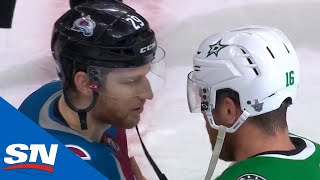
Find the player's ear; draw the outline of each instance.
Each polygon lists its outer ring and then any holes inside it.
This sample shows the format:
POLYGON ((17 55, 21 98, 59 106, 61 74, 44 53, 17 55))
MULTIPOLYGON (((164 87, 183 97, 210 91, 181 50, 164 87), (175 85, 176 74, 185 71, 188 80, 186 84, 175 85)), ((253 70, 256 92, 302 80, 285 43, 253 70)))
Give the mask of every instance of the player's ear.
POLYGON ((224 110, 223 111, 224 114, 223 114, 225 121, 226 125, 229 127, 233 125, 236 121, 238 119, 239 111, 239 110, 236 104, 231 98, 227 97, 225 97, 223 101, 224 110))
POLYGON ((89 78, 87 74, 87 73, 80 71, 76 73, 74 77, 74 81, 77 91, 85 95, 87 95, 87 96, 92 94, 92 90, 89 88, 90 82, 89 78))

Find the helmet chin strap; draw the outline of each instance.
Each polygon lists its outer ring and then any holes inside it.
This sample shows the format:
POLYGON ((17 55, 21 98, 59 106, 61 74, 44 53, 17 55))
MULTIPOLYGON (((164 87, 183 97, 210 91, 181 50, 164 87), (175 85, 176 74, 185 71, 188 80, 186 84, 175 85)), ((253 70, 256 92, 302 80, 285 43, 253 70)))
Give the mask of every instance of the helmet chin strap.
POLYGON ((216 125, 212 116, 212 109, 210 105, 209 105, 205 112, 206 115, 208 120, 211 127, 218 130, 218 134, 216 140, 216 141, 212 154, 207 173, 204 180, 209 180, 211 179, 216 167, 222 148, 224 141, 226 133, 233 133, 246 121, 249 116, 250 118, 250 114, 248 111, 244 110, 232 127, 228 128, 224 126, 220 125, 218 126, 216 125))
POLYGON ((99 94, 97 91, 93 91, 93 99, 91 103, 87 108, 81 109, 78 108, 71 103, 69 98, 67 96, 66 92, 66 88, 63 88, 63 94, 65 94, 65 101, 69 108, 76 112, 78 112, 77 113, 79 117, 81 128, 81 130, 86 130, 88 129, 87 124, 87 112, 89 112, 95 105, 97 101, 99 94))
POLYGON ((224 141, 226 133, 226 127, 224 126, 219 126, 218 131, 218 133, 216 141, 212 154, 208 169, 207 173, 204 180, 210 180, 213 174, 217 164, 221 151, 224 141))

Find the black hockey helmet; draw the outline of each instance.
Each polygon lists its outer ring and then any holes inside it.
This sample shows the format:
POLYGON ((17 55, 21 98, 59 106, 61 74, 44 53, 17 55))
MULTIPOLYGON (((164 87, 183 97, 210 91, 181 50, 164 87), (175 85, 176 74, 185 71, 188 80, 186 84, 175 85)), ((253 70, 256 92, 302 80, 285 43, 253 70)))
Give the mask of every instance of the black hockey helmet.
MULTIPOLYGON (((99 84, 99 77, 95 74, 99 73, 99 69, 90 69, 90 67, 117 68, 131 68, 143 66, 154 61, 157 48, 156 38, 154 33, 145 19, 132 8, 116 0, 105 0, 103 1, 93 1, 78 5, 68 11, 61 17, 57 20, 54 26, 51 44, 52 53, 57 65, 58 75, 64 82, 63 89, 65 93, 69 88, 74 86, 74 82, 73 78, 76 72, 80 71, 87 72, 92 80, 99 84)), ((90 111, 96 102, 98 94, 95 93, 93 102, 87 109, 77 109, 67 98, 66 101, 70 108, 79 113, 79 115, 90 111)), ((156 74, 157 77, 163 77, 156 74)))
POLYGON ((74 64, 73 61, 84 66, 91 65, 120 68, 129 67, 136 67, 147 63, 153 60, 157 46, 154 33, 150 28, 148 22, 139 14, 135 10, 124 4, 118 1, 108 0, 110 1, 91 2, 85 3, 75 7, 67 12, 55 23, 53 33, 51 46, 53 55, 59 67, 60 72, 69 80, 73 67, 69 64, 74 64))

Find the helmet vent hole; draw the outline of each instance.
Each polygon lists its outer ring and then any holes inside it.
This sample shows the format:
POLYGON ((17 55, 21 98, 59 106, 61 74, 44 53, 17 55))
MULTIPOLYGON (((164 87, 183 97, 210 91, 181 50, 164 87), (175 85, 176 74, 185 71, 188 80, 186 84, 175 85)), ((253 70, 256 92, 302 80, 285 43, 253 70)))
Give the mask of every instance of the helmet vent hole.
POLYGON ((266 47, 268 51, 272 57, 274 60, 275 58, 272 52, 269 48, 270 47, 266 47))
POLYGON ((286 45, 283 43, 283 44, 285 47, 288 53, 290 54, 290 52, 286 45))
POLYGON ((194 66, 194 70, 196 71, 200 71, 201 69, 201 67, 199 66, 194 66))
POLYGON ((267 97, 271 97, 275 95, 275 93, 272 94, 267 97))
MULTIPOLYGON (((258 75, 259 77, 259 74, 256 68, 253 68, 253 70, 257 77, 258 75)), ((249 64, 253 64, 250 58, 248 57, 246 58, 249 64)), ((247 54, 242 48, 241 51, 245 54, 247 54)))

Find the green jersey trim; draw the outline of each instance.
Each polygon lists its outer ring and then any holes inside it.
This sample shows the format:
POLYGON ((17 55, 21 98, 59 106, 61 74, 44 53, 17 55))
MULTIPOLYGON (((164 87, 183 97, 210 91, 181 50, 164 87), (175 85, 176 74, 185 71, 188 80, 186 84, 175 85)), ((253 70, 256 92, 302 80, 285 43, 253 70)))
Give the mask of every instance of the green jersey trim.
POLYGON ((268 154, 260 155, 257 157, 271 157, 283 159, 294 160, 304 160, 310 157, 315 152, 316 148, 313 142, 310 141, 304 138, 299 137, 290 135, 292 136, 290 137, 296 137, 302 140, 306 143, 306 148, 305 148, 299 153, 295 155, 290 155, 290 156, 278 154, 268 154))

